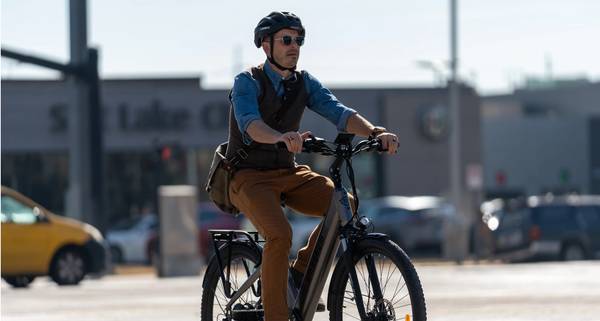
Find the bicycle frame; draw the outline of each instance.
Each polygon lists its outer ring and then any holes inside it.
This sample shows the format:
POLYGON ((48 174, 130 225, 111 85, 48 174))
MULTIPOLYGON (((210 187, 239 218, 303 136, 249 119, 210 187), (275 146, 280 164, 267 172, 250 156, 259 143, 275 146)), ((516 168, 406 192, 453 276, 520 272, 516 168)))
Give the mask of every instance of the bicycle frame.
MULTIPOLYGON (((335 186, 329 208, 322 222, 322 227, 317 239, 315 248, 310 259, 298 292, 290 275, 288 279, 288 306, 295 321, 312 321, 317 307, 318 300, 323 290, 337 251, 341 243, 344 253, 352 250, 352 233, 343 227, 353 225, 353 215, 349 200, 348 193, 342 184, 340 169, 345 159, 343 156, 337 156, 330 168, 330 174, 335 186)), ((363 321, 368 316, 365 311, 357 275, 351 256, 342 254, 342 258, 349 268, 352 287, 360 316, 363 321)), ((257 294, 253 286, 260 276, 260 269, 256 269, 240 287, 235 293, 231 293, 228 284, 225 288, 225 294, 230 300, 226 305, 226 309, 231 309, 234 303, 250 288, 257 294)), ((373 287, 376 300, 382 298, 380 286, 376 275, 372 258, 367 258, 368 272, 373 287)), ((335 143, 341 143, 338 148, 351 150, 351 141, 354 135, 346 134, 340 134, 335 143)), ((258 246, 249 234, 243 231, 230 231, 236 233, 246 234, 251 243, 258 246)), ((217 248, 215 253, 222 272, 222 262, 217 248)), ((226 281, 223 271, 221 276, 224 286, 226 281)), ((229 234, 230 242, 233 234, 229 234)), ((249 270, 246 266, 246 270, 249 275, 249 270)))

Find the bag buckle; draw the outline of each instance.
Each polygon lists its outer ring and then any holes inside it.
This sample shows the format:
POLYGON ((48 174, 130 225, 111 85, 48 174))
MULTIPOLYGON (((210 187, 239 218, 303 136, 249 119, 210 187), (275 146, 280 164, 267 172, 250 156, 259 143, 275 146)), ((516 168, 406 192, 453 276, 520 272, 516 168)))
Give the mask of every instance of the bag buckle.
POLYGON ((248 156, 247 152, 245 150, 241 149, 240 149, 236 152, 242 159, 246 159, 248 156))
POLYGON ((236 166, 241 160, 245 160, 248 156, 247 152, 245 150, 241 149, 239 149, 234 156, 230 161, 233 166, 236 166))

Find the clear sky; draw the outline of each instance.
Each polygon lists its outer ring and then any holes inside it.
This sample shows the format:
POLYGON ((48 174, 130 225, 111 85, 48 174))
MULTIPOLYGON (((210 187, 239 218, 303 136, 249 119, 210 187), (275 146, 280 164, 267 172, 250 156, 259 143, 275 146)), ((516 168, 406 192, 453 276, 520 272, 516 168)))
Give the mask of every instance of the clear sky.
MULTIPOLYGON (((205 88, 224 88, 230 86, 234 73, 264 60, 264 53, 253 45, 253 29, 259 20, 273 10, 291 11, 300 16, 307 30, 307 39, 301 53, 299 67, 308 70, 328 86, 429 86, 435 82, 434 71, 418 66, 417 61, 431 61, 444 72, 449 55, 449 0, 418 0, 345 1, 339 0, 265 1, 133 0, 88 0, 88 37, 90 45, 99 47, 101 51, 101 73, 103 77, 202 76, 205 88)), ((600 0, 459 0, 459 51, 461 76, 473 84, 482 94, 509 91, 527 75, 544 76, 549 70, 554 77, 584 77, 600 81, 600 0)), ((67 0, 2 0, 1 7, 2 46, 66 62, 69 54, 67 0)), ((2 58, 2 78, 52 77, 57 74, 35 67, 31 67, 2 58)))

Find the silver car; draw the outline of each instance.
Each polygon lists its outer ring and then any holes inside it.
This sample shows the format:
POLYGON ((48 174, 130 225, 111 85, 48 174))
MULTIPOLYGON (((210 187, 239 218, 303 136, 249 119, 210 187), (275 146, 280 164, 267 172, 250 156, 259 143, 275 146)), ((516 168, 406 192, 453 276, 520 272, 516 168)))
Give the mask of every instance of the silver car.
POLYGON ((153 232, 158 229, 158 220, 156 215, 145 215, 124 223, 107 231, 106 238, 109 244, 112 258, 114 263, 128 263, 132 262, 141 263, 148 263, 147 244, 149 239, 153 232))
POLYGON ((444 237, 444 223, 454 221, 457 216, 453 206, 441 197, 431 196, 415 196, 411 197, 399 196, 388 196, 362 201, 359 205, 359 214, 371 218, 374 226, 374 231, 387 234, 401 247, 410 254, 420 253, 427 254, 433 253, 437 255, 441 254, 442 244, 444 237))

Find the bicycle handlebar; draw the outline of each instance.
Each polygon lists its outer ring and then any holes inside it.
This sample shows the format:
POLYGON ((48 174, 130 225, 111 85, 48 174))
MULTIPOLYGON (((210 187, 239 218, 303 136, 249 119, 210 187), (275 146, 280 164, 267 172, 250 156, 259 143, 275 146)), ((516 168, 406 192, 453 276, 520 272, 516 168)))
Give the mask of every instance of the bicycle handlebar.
MULTIPOLYGON (((302 153, 317 153, 326 156, 351 157, 363 152, 369 152, 374 151, 381 152, 385 152, 388 150, 382 148, 382 143, 380 139, 369 139, 358 142, 354 147, 350 144, 326 141, 325 139, 311 135, 310 137, 303 142, 302 153)), ((276 143, 277 148, 287 150, 287 145, 283 142, 276 143)))

